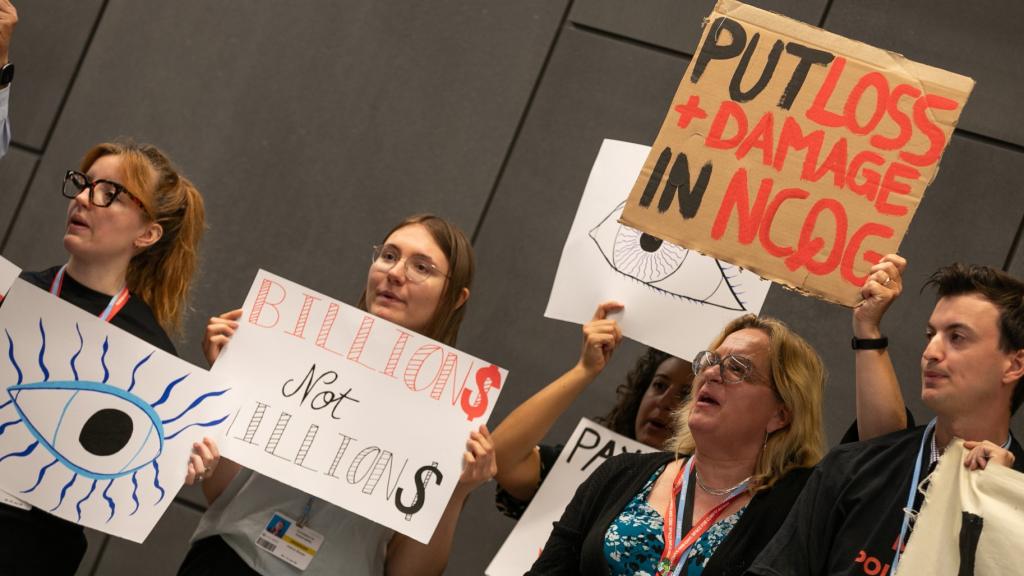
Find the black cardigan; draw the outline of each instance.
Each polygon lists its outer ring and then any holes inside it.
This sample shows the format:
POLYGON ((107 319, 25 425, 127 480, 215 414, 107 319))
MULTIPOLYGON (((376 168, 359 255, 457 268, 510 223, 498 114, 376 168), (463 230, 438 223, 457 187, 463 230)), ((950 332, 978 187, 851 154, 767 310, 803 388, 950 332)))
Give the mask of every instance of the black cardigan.
MULTIPOLYGON (((560 520, 554 523, 554 529, 539 558, 528 573, 532 575, 549 574, 610 574, 603 548, 604 535, 610 525, 656 470, 676 458, 672 453, 659 452, 643 455, 628 453, 608 459, 580 486, 560 520)), ((810 468, 792 470, 771 488, 757 493, 736 525, 715 552, 702 573, 706 576, 741 575, 771 539, 784 521, 810 475, 810 468)))

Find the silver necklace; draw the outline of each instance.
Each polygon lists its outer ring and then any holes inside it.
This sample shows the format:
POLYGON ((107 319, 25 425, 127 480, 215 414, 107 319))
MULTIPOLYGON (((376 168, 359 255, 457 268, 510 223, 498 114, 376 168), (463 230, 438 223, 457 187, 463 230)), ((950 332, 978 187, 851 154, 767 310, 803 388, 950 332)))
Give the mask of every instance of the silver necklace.
POLYGON ((709 487, 703 483, 698 467, 694 466, 696 480, 700 488, 709 495, 718 496, 724 496, 733 492, 749 481, 752 477, 751 475, 735 485, 729 488, 718 489, 709 487))

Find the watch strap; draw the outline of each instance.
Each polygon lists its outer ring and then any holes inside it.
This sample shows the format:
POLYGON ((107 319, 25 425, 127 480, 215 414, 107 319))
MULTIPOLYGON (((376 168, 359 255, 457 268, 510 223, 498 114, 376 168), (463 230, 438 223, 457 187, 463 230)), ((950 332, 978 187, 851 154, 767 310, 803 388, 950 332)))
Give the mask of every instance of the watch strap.
POLYGON ((851 345, 852 349, 857 350, 878 350, 887 348, 888 344, 888 337, 883 336, 879 338, 864 339, 855 337, 852 338, 851 345))

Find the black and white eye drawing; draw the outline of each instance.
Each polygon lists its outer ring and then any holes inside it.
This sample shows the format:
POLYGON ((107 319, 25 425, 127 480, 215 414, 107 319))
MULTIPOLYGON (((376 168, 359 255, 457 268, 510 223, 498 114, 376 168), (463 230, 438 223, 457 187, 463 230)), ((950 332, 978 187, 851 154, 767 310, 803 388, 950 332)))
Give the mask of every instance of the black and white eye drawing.
POLYGON ((742 270, 738 267, 681 247, 621 224, 617 221, 626 205, 624 201, 589 231, 589 235, 610 267, 619 273, 644 284, 656 292, 680 299, 738 312, 748 311, 742 283, 742 270))

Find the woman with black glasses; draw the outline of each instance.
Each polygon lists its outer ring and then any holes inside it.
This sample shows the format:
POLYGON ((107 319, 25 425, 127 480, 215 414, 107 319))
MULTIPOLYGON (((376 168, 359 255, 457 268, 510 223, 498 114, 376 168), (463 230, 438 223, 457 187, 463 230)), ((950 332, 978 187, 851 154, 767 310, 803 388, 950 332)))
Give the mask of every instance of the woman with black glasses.
MULTIPOLYGON (((198 260, 198 246, 205 224, 203 199, 192 183, 179 173, 164 153, 150 145, 120 142, 99 144, 85 153, 78 169, 66 172, 61 193, 69 199, 63 245, 69 256, 65 263, 39 272, 24 272, 22 278, 171 354, 177 353, 168 334, 178 335, 198 260)), ((86 550, 86 541, 82 527, 6 498, 0 509, 0 574, 74 574, 86 550)), ((193 454, 186 482, 194 481, 197 473, 206 470, 201 456, 193 454)))

